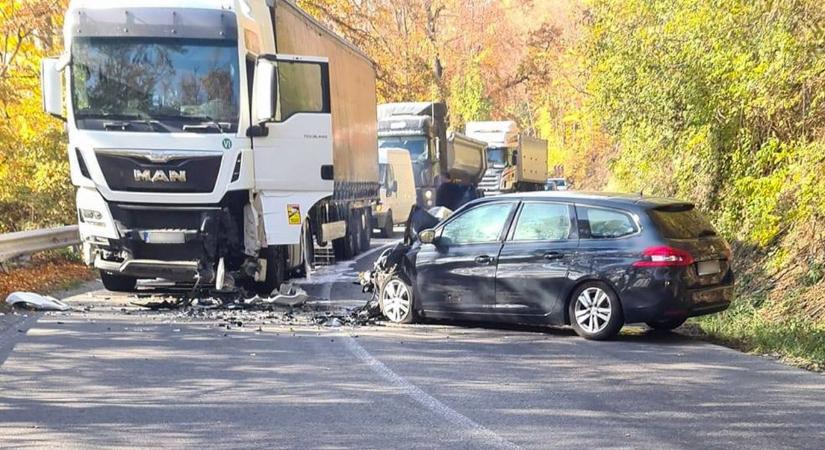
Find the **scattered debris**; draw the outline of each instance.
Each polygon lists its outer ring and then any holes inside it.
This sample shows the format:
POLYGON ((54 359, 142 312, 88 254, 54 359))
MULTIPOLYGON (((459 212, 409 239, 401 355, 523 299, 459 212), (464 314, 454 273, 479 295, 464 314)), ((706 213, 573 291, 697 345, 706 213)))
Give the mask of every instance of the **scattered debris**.
POLYGON ((261 298, 257 296, 253 298, 244 301, 244 305, 249 306, 282 305, 280 306, 295 307, 305 304, 309 298, 307 293, 303 289, 297 288, 290 284, 285 283, 281 287, 278 295, 270 298, 261 298))
POLYGON ((4 302, 10 306, 39 311, 67 311, 72 310, 70 306, 53 297, 43 296, 38 294, 25 292, 16 292, 9 295, 4 302))

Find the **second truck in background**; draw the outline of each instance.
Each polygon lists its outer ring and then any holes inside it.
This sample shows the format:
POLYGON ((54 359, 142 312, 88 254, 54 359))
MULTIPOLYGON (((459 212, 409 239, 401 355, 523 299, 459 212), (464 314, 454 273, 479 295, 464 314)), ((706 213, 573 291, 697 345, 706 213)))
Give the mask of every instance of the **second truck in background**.
POLYGON ((380 105, 378 109, 378 126, 379 148, 400 148, 409 151, 413 166, 418 206, 425 208, 444 206, 450 209, 455 209, 462 204, 479 197, 478 186, 486 170, 485 143, 457 133, 448 134, 446 121, 447 109, 443 103, 421 102, 417 103, 396 103, 380 105))
POLYGON ((513 192, 539 191, 544 190, 548 174, 548 146, 546 141, 535 138, 519 132, 518 124, 511 121, 496 121, 492 122, 467 122, 466 127, 466 134, 470 137, 487 143, 487 170, 478 188, 487 196, 513 192))

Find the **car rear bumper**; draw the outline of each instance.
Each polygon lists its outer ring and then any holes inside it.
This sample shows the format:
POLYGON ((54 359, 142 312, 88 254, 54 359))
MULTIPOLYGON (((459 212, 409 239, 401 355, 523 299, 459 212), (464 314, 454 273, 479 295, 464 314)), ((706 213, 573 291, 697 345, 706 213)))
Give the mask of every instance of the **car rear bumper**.
POLYGON ((626 323, 638 323, 678 319, 706 315, 720 312, 726 310, 734 299, 734 291, 733 276, 729 275, 721 284, 696 288, 686 288, 670 283, 656 283, 644 288, 629 289, 620 294, 626 323))

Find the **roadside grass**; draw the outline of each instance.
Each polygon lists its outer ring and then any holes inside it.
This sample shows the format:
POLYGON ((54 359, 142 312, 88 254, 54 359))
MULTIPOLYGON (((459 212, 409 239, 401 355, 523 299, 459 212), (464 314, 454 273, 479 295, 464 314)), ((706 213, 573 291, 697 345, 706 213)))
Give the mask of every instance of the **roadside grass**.
POLYGON ((71 289, 96 278, 97 274, 82 263, 75 253, 67 250, 40 254, 32 257, 30 261, 10 267, 0 272, 0 307, 4 307, 4 300, 11 292, 24 291, 47 294, 71 289))
POLYGON ((772 318, 770 314, 766 314, 761 299, 739 298, 730 309, 722 313, 698 318, 690 321, 702 336, 712 341, 746 352, 774 357, 786 363, 811 371, 825 372, 825 324, 817 324, 810 321, 790 316, 772 318))

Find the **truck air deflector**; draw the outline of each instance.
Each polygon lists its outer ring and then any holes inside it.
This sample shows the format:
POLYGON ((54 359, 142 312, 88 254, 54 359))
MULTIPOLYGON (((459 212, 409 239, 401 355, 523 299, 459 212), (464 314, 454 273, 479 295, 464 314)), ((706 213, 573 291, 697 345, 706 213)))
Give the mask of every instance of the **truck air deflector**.
POLYGON ((71 19, 73 21, 71 29, 73 37, 142 37, 196 39, 215 39, 238 40, 237 17, 232 11, 189 8, 123 8, 89 9, 82 8, 77 10, 71 19))

